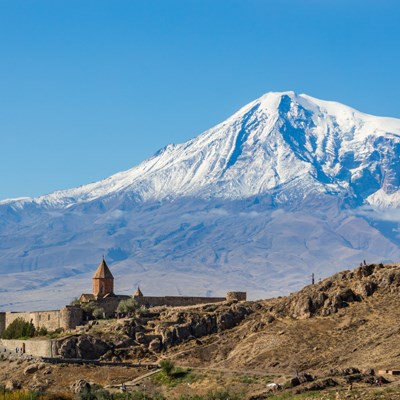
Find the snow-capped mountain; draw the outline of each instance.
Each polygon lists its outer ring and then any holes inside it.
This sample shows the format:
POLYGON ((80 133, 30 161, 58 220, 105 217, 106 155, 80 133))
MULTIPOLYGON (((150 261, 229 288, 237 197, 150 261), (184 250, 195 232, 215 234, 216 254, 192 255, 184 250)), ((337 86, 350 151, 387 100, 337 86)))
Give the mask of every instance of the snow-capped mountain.
POLYGON ((55 297, 60 303, 90 287, 90 276, 102 253, 106 254, 122 291, 131 292, 138 283, 148 293, 222 294, 229 289, 247 290, 252 298, 285 293, 306 283, 312 271, 321 277, 350 266, 366 258, 370 261, 400 260, 399 238, 400 202, 400 120, 367 115, 339 103, 324 101, 291 92, 267 94, 245 106, 225 121, 184 144, 169 145, 138 166, 95 183, 34 198, 0 201, 0 304, 5 308, 26 308, 26 300, 35 301, 35 307, 49 306, 55 297))

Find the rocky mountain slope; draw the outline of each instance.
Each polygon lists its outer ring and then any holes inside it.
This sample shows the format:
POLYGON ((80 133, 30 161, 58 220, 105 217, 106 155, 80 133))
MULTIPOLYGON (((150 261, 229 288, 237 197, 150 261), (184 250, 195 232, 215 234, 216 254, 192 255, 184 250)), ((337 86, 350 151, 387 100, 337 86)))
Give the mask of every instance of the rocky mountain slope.
POLYGON ((248 290, 251 299, 287 293, 304 285, 313 271, 317 277, 323 277, 365 259, 377 262, 399 260, 400 120, 366 115, 342 104, 324 101, 291 92, 267 94, 244 107, 224 122, 184 144, 168 146, 137 167, 92 184, 31 199, 8 200, 0 202, 0 309, 42 308, 60 306, 87 288, 92 273, 102 254, 109 260, 116 278, 118 292, 131 293, 139 283, 148 295, 160 292, 167 294, 220 295, 229 290, 248 290))
POLYGON ((175 358, 184 364, 199 365, 208 361, 213 367, 228 368, 251 368, 270 371, 292 373, 296 371, 326 371, 354 366, 360 369, 398 369, 399 359, 400 332, 397 322, 399 317, 400 265, 366 265, 350 271, 341 272, 314 285, 310 285, 290 296, 253 303, 253 311, 238 327, 222 332, 209 341, 208 345, 200 348, 188 344, 186 352, 179 349, 175 358))

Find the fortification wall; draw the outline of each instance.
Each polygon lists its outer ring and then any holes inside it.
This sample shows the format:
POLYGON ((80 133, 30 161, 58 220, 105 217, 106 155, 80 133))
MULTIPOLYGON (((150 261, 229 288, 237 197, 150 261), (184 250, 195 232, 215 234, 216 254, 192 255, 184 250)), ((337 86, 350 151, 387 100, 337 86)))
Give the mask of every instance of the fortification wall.
POLYGON ((123 295, 119 295, 114 297, 100 298, 95 301, 96 305, 96 307, 104 309, 104 313, 107 318, 111 318, 115 316, 116 309, 118 305, 121 300, 125 300, 130 298, 130 296, 123 295))
POLYGON ((172 296, 157 297, 155 296, 145 296, 141 297, 135 297, 135 299, 139 304, 147 307, 150 306, 171 306, 175 307, 180 306, 190 306, 200 304, 204 304, 222 302, 226 300, 225 298, 217 297, 194 297, 172 296))
POLYGON ((53 310, 51 311, 25 312, 6 312, 5 321, 5 325, 6 329, 16 318, 21 318, 28 322, 32 322, 36 328, 44 327, 50 331, 63 327, 61 321, 61 314, 60 310, 53 310))
POLYGON ((226 300, 229 301, 235 301, 233 300, 240 301, 246 301, 247 297, 247 293, 245 292, 228 292, 226 296, 226 300))
POLYGON ((34 356, 43 357, 53 357, 57 356, 57 345, 56 340, 38 340, 34 339, 28 340, 11 340, 1 339, 0 342, 3 346, 7 348, 11 353, 16 354, 15 348, 24 349, 24 353, 34 356))
POLYGON ((66 330, 75 329, 77 325, 81 325, 81 324, 83 320, 83 311, 80 306, 75 306, 67 305, 67 306, 63 308, 60 312, 61 316, 61 325, 60 327, 66 330))

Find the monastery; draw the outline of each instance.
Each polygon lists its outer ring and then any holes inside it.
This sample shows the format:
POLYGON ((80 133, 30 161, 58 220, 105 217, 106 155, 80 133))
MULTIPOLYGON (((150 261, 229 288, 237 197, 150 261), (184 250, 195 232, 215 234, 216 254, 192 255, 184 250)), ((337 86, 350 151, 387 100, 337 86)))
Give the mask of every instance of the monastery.
POLYGON ((228 292, 226 297, 200 297, 166 296, 162 297, 154 296, 144 296, 139 287, 132 296, 124 295, 118 295, 114 293, 114 278, 104 258, 102 259, 92 279, 92 293, 80 295, 78 304, 66 306, 60 310, 29 312, 0 312, 0 335, 15 319, 20 318, 33 323, 36 328, 45 327, 48 331, 53 331, 57 329, 70 330, 75 329, 77 326, 85 324, 89 317, 84 310, 85 306, 90 303, 96 308, 103 309, 105 318, 111 318, 115 316, 116 310, 120 301, 128 299, 132 297, 138 302, 138 304, 147 308, 158 306, 188 306, 200 304, 215 303, 226 301, 246 301, 246 292, 228 292))

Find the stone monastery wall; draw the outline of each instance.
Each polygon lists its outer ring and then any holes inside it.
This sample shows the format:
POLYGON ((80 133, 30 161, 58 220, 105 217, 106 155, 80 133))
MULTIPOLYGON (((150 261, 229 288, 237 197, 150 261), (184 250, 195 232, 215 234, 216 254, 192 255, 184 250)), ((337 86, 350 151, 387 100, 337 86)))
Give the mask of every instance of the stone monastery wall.
POLYGON ((57 357, 57 340, 52 339, 48 340, 28 339, 30 340, 12 340, 0 339, 0 343, 10 351, 11 351, 13 354, 16 348, 24 350, 22 352, 33 356, 44 357, 57 357))
POLYGON ((83 313, 80 307, 68 306, 60 310, 29 312, 4 312, 0 313, 0 336, 4 331, 12 322, 18 318, 21 318, 28 322, 32 322, 35 328, 45 327, 48 331, 53 331, 57 329, 73 329, 82 322, 83 317, 83 313))
POLYGON ((246 301, 246 292, 228 292, 226 297, 196 297, 174 296, 166 296, 162 297, 154 296, 134 296, 134 298, 139 304, 147 307, 156 306, 170 306, 174 307, 185 306, 191 306, 201 304, 215 303, 219 302, 228 301, 246 301))
POLYGON ((44 327, 50 330, 55 330, 62 327, 61 316, 61 310, 54 310, 50 311, 26 312, 6 312, 6 327, 8 327, 12 322, 18 318, 21 318, 28 322, 32 321, 33 325, 37 328, 44 327))
POLYGON ((135 299, 139 304, 147 307, 156 306, 170 306, 174 307, 181 306, 190 306, 199 304, 203 304, 221 302, 226 300, 225 298, 213 297, 190 297, 172 296, 158 297, 146 296, 141 297, 135 297, 135 299))

